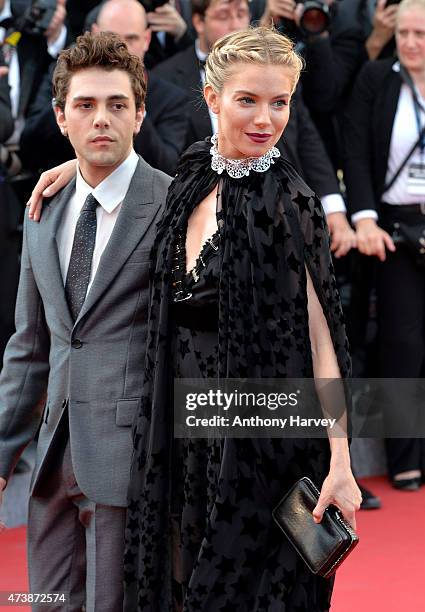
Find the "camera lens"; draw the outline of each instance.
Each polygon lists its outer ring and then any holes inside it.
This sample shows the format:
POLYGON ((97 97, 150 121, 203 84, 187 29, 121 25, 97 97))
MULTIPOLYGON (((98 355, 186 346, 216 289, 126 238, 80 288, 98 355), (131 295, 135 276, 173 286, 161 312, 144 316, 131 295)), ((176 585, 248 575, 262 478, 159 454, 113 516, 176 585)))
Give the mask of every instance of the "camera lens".
POLYGON ((318 1, 311 1, 309 2, 305 2, 304 9, 300 22, 300 26, 305 33, 312 35, 320 34, 328 29, 329 23, 329 8, 325 3, 318 1))

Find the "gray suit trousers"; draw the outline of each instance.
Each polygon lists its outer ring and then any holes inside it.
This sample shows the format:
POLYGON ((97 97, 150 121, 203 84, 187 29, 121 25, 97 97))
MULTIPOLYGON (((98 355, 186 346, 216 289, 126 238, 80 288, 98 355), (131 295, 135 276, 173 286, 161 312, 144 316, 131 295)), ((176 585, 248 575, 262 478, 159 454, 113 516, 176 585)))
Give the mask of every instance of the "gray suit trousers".
POLYGON ((38 604, 33 606, 34 612, 107 612, 120 612, 123 607, 123 560, 124 548, 125 508, 102 505, 89 500, 81 491, 76 481, 71 458, 69 438, 65 436, 51 482, 51 497, 31 496, 29 506, 28 537, 28 553, 30 593, 64 593, 68 602, 38 604))

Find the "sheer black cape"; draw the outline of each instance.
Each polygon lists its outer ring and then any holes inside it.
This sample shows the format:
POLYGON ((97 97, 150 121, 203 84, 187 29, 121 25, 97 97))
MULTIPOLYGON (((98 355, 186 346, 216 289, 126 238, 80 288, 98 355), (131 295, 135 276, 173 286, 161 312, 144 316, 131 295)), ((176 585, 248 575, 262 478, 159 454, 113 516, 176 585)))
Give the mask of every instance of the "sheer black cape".
MULTIPOLYGON (((254 173, 241 179, 233 179, 225 173, 221 177, 210 167, 209 140, 193 144, 183 156, 168 194, 166 207, 153 249, 147 347, 141 408, 134 426, 134 449, 129 496, 125 562, 126 610, 168 612, 172 610, 170 537, 169 530, 171 451, 173 435, 173 401, 172 356, 170 352, 170 309, 173 247, 177 231, 186 232, 187 220, 196 206, 221 180, 223 225, 221 229, 218 338, 219 344, 218 376, 222 378, 254 378, 313 377, 313 372, 308 323, 306 278, 307 267, 327 320, 342 377, 349 375, 350 363, 342 310, 333 270, 326 222, 321 204, 287 161, 280 157, 266 172, 254 173)), ((262 453, 269 440, 226 440, 221 451, 220 482, 232 471, 241 452, 245 455, 262 453)), ((324 464, 315 471, 313 462, 304 469, 321 481, 326 475, 324 464)), ((277 481, 286 481, 275 465, 277 481)), ((272 503, 277 502, 284 492, 282 488, 272 503)), ((203 606, 202 611, 214 609, 203 606)))

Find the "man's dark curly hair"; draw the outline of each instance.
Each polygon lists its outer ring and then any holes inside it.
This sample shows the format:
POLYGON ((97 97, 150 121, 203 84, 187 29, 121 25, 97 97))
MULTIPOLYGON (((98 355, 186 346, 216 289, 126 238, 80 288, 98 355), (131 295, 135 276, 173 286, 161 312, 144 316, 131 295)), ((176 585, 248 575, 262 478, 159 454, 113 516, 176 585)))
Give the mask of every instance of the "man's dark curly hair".
POLYGON ((82 70, 95 67, 99 67, 108 72, 117 69, 127 72, 129 75, 137 109, 143 105, 146 97, 146 81, 143 63, 137 56, 130 54, 126 45, 117 35, 106 32, 102 32, 94 34, 88 32, 78 37, 74 46, 62 51, 59 55, 53 75, 53 92, 56 106, 64 110, 71 77, 76 73, 82 70))

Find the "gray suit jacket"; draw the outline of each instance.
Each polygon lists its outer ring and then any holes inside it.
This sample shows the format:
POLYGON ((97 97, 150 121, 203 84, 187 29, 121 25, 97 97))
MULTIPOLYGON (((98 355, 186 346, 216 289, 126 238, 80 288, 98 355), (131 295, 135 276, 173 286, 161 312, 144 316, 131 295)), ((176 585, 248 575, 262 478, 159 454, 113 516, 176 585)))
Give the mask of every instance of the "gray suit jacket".
POLYGON ((25 220, 20 282, 16 310, 16 330, 7 347, 0 383, 0 475, 8 479, 21 452, 38 431, 37 459, 30 493, 47 497, 51 484, 51 470, 57 467, 58 457, 56 450, 62 414, 68 410, 71 453, 77 482, 87 497, 95 502, 115 506, 125 506, 132 450, 131 425, 140 403, 147 317, 149 255, 170 181, 168 176, 152 168, 140 158, 110 239, 101 258, 96 275, 78 318, 74 325, 67 305, 59 263, 56 236, 63 212, 75 188, 75 179, 44 208, 40 224, 25 220))

